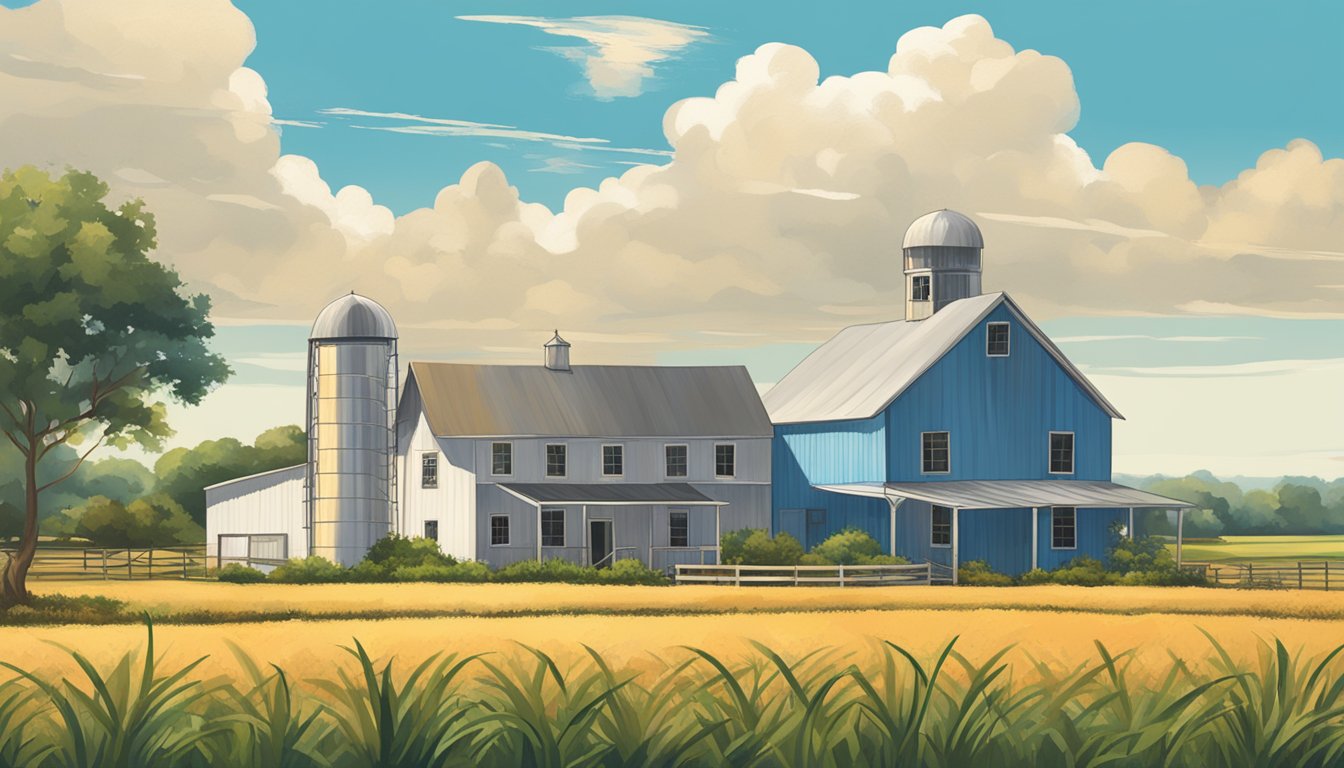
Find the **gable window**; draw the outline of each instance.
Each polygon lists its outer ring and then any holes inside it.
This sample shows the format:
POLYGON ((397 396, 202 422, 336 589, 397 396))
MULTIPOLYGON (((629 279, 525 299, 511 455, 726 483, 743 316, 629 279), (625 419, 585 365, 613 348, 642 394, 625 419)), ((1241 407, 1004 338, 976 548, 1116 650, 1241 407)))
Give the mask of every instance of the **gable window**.
POLYGON ((503 476, 513 474, 512 467, 513 443, 503 442, 492 443, 491 454, 491 475, 503 476))
POLYGON ((490 520, 490 542, 491 546, 505 546, 510 544, 510 536, 509 517, 506 515, 491 515, 490 520))
POLYGON ((911 277, 910 301, 927 301, 930 299, 931 287, 931 276, 927 275, 920 275, 911 277))
POLYGON ((950 437, 948 432, 922 432, 922 473, 950 473, 950 437))
POLYGON ((605 476, 619 476, 623 475, 623 445, 604 445, 602 448, 602 474, 605 476))
POLYGON ((1010 325, 1006 322, 995 322, 987 324, 986 351, 987 356, 994 357, 1007 357, 1010 353, 1010 325))
POLYGON ((565 477, 567 472, 567 447, 563 444, 549 444, 545 446, 546 477, 565 477))
POLYGON ((422 469, 421 484, 423 489, 435 489, 438 485, 438 453, 427 453, 422 456, 422 469))
POLYGON ((1051 542, 1052 549, 1076 549, 1077 544, 1076 535, 1076 509, 1072 507, 1052 507, 1051 542))
POLYGON ((1074 434, 1070 432, 1051 432, 1049 436, 1050 440, 1049 451, 1049 472, 1053 474, 1072 474, 1074 470, 1074 434))
POLYGON ((565 547, 565 513, 563 509, 542 509, 542 547, 565 547))
POLYGON ((689 528, 688 521, 688 512, 684 511, 671 511, 669 514, 669 546, 674 547, 687 547, 689 538, 688 533, 689 528))
POLYGON ((670 478, 677 477, 686 477, 688 473, 688 445, 665 445, 665 476, 670 478))
POLYGON ((951 534, 952 528, 952 510, 946 506, 933 505, 931 509, 931 545, 937 547, 950 547, 952 538, 951 534))
POLYGON ((424 520, 424 538, 436 541, 438 540, 438 520, 424 520))
POLYGON ((735 444, 717 444, 715 447, 715 459, 716 477, 725 478, 732 478, 735 474, 735 444))

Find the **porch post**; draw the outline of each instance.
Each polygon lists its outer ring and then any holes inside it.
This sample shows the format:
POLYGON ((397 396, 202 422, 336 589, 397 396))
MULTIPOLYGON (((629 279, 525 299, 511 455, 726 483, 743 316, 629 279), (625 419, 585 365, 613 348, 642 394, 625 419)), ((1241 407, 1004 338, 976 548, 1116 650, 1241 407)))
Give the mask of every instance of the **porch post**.
POLYGON ((722 565, 721 548, 721 509, 722 505, 718 504, 714 505, 716 520, 715 557, 715 565, 722 565))
POLYGON ((1031 559, 1031 569, 1035 571, 1038 567, 1039 533, 1039 507, 1033 507, 1031 511, 1032 517, 1032 523, 1031 528, 1032 532, 1031 559))
POLYGON ((895 557, 897 553, 896 543, 897 544, 896 530, 897 518, 897 511, 899 507, 905 501, 904 497, 893 498, 886 496, 890 509, 890 554, 895 557))
POLYGON ((1129 506, 1128 513, 1128 522, 1127 529, 1128 537, 1131 542, 1135 540, 1134 525, 1134 508, 1129 506))
POLYGON ((590 540, 590 532, 588 522, 588 506, 585 504, 581 506, 582 518, 582 533, 583 551, 581 555, 581 563, 588 566, 593 565, 590 561, 591 553, 590 540))
POLYGON ((1184 507, 1178 508, 1177 515, 1176 555, 1178 570, 1181 566, 1183 561, 1182 558, 1183 519, 1184 513, 1184 507))
POLYGON ((536 506, 537 517, 536 538, 536 543, 537 559, 538 563, 542 563, 542 507, 539 502, 536 506))
POLYGON ((952 514, 951 549, 952 573, 952 581, 953 585, 958 584, 959 556, 959 507, 953 507, 952 514))

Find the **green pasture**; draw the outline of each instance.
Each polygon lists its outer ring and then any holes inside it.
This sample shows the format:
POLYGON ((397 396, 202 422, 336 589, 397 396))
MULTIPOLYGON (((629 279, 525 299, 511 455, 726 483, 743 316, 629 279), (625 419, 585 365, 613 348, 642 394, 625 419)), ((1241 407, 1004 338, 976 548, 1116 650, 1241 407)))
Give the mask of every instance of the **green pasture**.
MULTIPOLYGON (((1183 545, 1183 557, 1186 562, 1253 562, 1344 561, 1344 535, 1321 535, 1313 536, 1271 535, 1267 536, 1224 536, 1214 540, 1202 540, 1186 541, 1183 545)), ((1174 540, 1169 546, 1174 551, 1174 540)))

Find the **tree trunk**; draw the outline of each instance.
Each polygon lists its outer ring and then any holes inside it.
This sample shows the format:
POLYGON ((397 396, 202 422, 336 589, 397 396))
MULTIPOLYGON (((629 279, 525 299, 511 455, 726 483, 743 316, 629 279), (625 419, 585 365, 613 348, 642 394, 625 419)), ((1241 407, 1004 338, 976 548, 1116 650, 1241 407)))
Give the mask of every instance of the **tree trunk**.
POLYGON ((0 595, 0 606, 25 605, 32 601, 26 587, 27 574, 35 556, 38 537, 38 488, 36 470, 36 451, 30 451, 25 457, 25 520, 23 532, 17 551, 11 555, 5 566, 2 588, 0 595))

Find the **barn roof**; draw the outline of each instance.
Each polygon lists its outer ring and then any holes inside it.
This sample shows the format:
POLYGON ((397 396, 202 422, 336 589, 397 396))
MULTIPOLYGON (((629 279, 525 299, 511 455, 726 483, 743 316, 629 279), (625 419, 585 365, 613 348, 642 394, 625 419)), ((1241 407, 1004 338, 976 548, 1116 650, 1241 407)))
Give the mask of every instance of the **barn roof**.
POLYGON ((411 364, 406 390, 418 389, 430 430, 437 436, 669 437, 772 437, 771 423, 752 380, 743 366, 681 367, 659 366, 573 366, 571 370, 557 371, 538 365, 494 365, 416 362, 411 364))
POLYGON ((816 349, 763 396, 772 421, 778 424, 864 419, 875 417, 957 344, 989 314, 1000 305, 1007 305, 1019 322, 1035 338, 1101 409, 1114 418, 1124 418, 1115 408, 1006 293, 993 293, 956 300, 924 321, 897 321, 847 327, 816 349))

